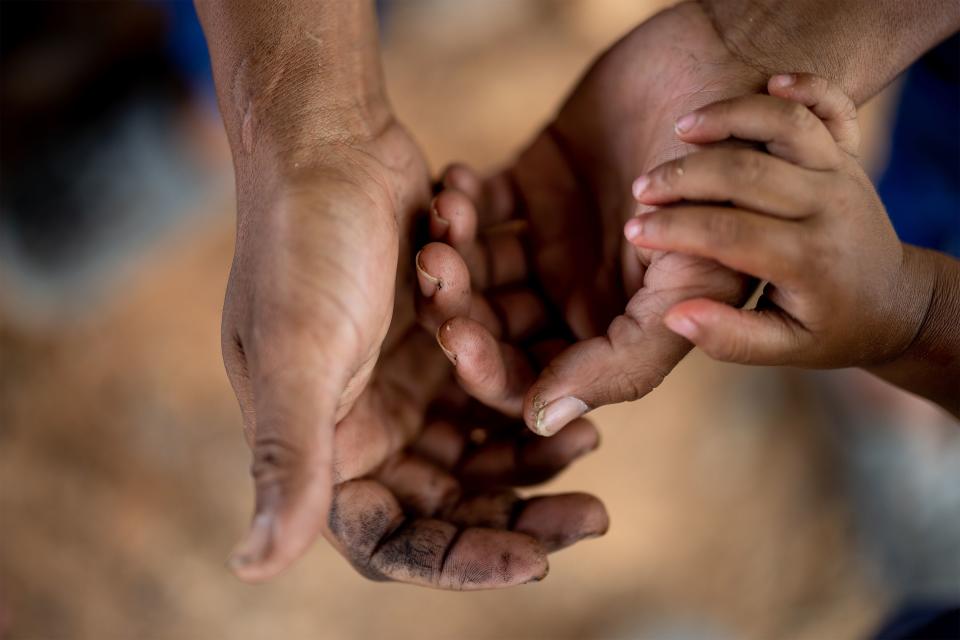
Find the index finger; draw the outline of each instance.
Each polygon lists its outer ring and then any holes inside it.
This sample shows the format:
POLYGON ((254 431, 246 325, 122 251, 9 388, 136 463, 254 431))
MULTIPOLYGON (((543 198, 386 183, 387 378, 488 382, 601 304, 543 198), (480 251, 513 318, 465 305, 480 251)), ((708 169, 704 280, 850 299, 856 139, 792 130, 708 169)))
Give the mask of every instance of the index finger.
POLYGON ((685 142, 697 144, 713 143, 732 138, 763 143, 771 154, 808 169, 823 170, 836 169, 843 159, 837 144, 825 126, 815 114, 803 104, 767 95, 748 95, 711 104, 679 118, 676 123, 676 134, 685 142))

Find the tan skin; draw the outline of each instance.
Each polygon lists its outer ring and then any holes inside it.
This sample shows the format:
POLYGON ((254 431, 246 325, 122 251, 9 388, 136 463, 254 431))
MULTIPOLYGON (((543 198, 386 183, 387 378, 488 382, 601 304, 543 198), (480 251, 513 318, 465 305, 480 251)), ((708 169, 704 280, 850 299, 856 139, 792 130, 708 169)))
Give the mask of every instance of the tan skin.
MULTIPOLYGON (((221 109, 234 157, 238 189, 237 247, 223 311, 224 362, 241 405, 247 437, 253 452, 257 502, 252 530, 230 562, 243 580, 262 580, 283 571, 323 533, 366 575, 449 588, 504 586, 543 576, 544 552, 606 529, 606 515, 594 498, 537 501, 526 519, 508 487, 545 478, 596 445, 596 431, 580 420, 555 452, 532 447, 517 422, 469 411, 445 428, 431 413, 446 402, 447 365, 415 329, 409 292, 413 284, 409 233, 418 212, 429 207, 428 175, 416 144, 392 116, 380 75, 375 21, 371 2, 198 0, 197 7, 210 47, 221 109), (454 487, 442 499, 421 490, 423 468, 402 463, 408 454, 427 458, 440 486, 454 487), (476 426, 490 427, 489 458, 469 464, 480 445, 465 436, 476 426), (496 497, 482 504, 449 497, 464 488, 496 497), (453 534, 478 524, 481 534, 453 534), (513 560, 510 571, 501 569, 505 554, 513 560), (428 527, 410 526, 426 516, 428 527)), ((498 336, 511 338, 538 331, 538 310, 568 296, 559 288, 573 287, 564 314, 544 314, 559 338, 541 343, 537 370, 573 339, 600 332, 630 294, 645 292, 619 326, 628 350, 617 358, 619 386, 614 393, 591 398, 591 406, 638 396, 656 384, 690 347, 658 320, 675 301, 701 294, 733 301, 743 296, 747 281, 709 262, 680 255, 625 255, 620 226, 632 214, 628 185, 635 176, 686 148, 672 134, 672 123, 683 111, 760 88, 768 73, 742 61, 736 39, 688 4, 648 23, 611 49, 582 83, 547 134, 537 140, 509 173, 518 188, 494 180, 483 187, 465 170, 455 184, 472 193, 482 226, 520 217, 519 193, 530 215, 538 248, 532 269, 509 238, 496 245, 514 257, 489 263, 510 268, 488 274, 489 282, 550 282, 551 296, 531 287, 506 302, 524 314, 478 313, 491 338, 477 343, 481 357, 459 359, 455 373, 479 399, 508 398, 507 412, 536 423, 535 405, 583 387, 585 374, 607 371, 598 360, 567 357, 548 368, 523 408, 518 385, 484 374, 502 358, 482 355, 498 336), (591 238, 581 273, 571 277, 563 255, 577 241, 585 223, 591 238), (549 208, 562 212, 563 226, 549 228, 549 208), (577 219, 584 205, 597 219, 577 219), (634 362, 644 364, 636 384, 634 362)), ((432 329, 449 319, 447 293, 481 310, 483 298, 454 276, 434 301, 421 303, 421 322, 432 329)), ((425 249, 420 260, 439 273, 465 274, 464 261, 449 255, 437 265, 425 249)), ((857 97, 867 96, 903 66, 886 56, 885 66, 857 97)), ((921 36, 920 52, 939 37, 923 20, 907 20, 921 36)), ((616 341, 588 342, 582 348, 609 355, 616 341)), ((774 16, 810 15, 801 1, 774 16)), ((436 284, 421 274, 422 298, 436 284)), ((498 369, 509 378, 521 370, 514 366, 498 369)), ((926 7, 907 2, 922 17, 926 7)))
MULTIPOLYGON (((521 415, 530 428, 543 435, 555 434, 569 421, 600 405, 636 399, 654 388, 690 348, 662 322, 667 311, 686 299, 708 298, 726 303, 741 303, 753 283, 712 261, 679 252, 641 248, 635 253, 624 247, 621 226, 637 212, 649 209, 630 198, 631 183, 636 176, 695 148, 673 130, 679 116, 715 100, 763 91, 769 75, 763 68, 781 58, 787 68, 821 68, 844 80, 860 101, 877 91, 918 54, 960 26, 960 9, 943 3, 828 3, 812 1, 790 3, 790 10, 763 11, 764 2, 686 3, 659 14, 626 36, 594 64, 555 118, 506 172, 475 188, 461 167, 446 177, 447 191, 434 199, 438 217, 450 218, 450 229, 435 227, 435 238, 455 244, 478 292, 488 285, 489 263, 512 275, 511 288, 526 288, 529 298, 514 311, 499 300, 500 287, 473 298, 472 306, 442 326, 437 336, 448 356, 456 360, 460 382, 478 399, 498 409, 521 415), (516 240, 525 250, 511 249, 498 232, 492 244, 482 230, 505 219, 523 220, 526 226, 516 240), (512 316, 527 318, 541 333, 518 340, 497 337, 512 316), (480 229, 475 241, 451 238, 459 221, 474 220, 480 229), (901 47, 887 56, 878 55, 890 40, 879 36, 897 32, 901 47), (871 38, 841 38, 862 21, 871 38), (802 47, 783 46, 784 39, 802 31, 807 39, 802 47), (747 27, 730 5, 738 5, 751 18, 747 27), (466 365, 485 375, 475 378, 460 369, 466 365), (904 11, 916 13, 914 21, 904 20, 904 11), (807 57, 810 51, 830 52, 815 58, 807 57)), ((431 311, 428 325, 445 314, 431 311)))
POLYGON ((753 149, 714 148, 660 165, 636 181, 634 192, 640 203, 661 208, 628 221, 624 233, 635 246, 698 255, 768 282, 756 310, 744 310, 700 297, 673 306, 664 317, 665 325, 719 360, 749 364, 823 368, 868 366, 960 416, 960 335, 955 324, 960 311, 960 260, 901 243, 857 156, 860 136, 855 105, 838 87, 817 76, 788 74, 770 80, 767 95, 746 96, 715 103, 678 119, 677 133, 683 141, 704 145, 734 138, 764 145, 766 153, 753 149), (920 376, 909 376, 920 361, 926 365, 920 376))
POLYGON ((223 359, 241 407, 247 439, 253 451, 256 506, 251 530, 232 555, 229 566, 245 581, 265 580, 287 567, 322 533, 364 576, 443 588, 474 589, 508 586, 542 578, 547 572, 546 553, 607 530, 607 516, 599 500, 581 493, 521 500, 511 487, 541 482, 598 445, 596 429, 584 420, 560 446, 546 446, 529 435, 520 422, 476 411, 447 384, 451 370, 431 339, 414 324, 410 238, 416 218, 429 202, 430 186, 423 156, 407 132, 393 119, 380 84, 372 8, 362 3, 199 3, 197 7, 211 43, 219 98, 236 165, 238 202, 237 244, 223 309, 223 359), (296 33, 291 42, 276 44, 270 33, 296 33), (443 419, 443 411, 456 411, 457 423, 443 419), (475 429, 484 429, 485 442, 470 437, 475 429))

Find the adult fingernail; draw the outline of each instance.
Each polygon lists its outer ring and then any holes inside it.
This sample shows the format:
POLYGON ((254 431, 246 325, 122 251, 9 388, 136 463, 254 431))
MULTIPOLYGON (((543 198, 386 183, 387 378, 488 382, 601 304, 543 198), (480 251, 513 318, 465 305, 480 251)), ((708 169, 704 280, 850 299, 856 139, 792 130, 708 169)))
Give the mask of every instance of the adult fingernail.
POLYGON ((444 231, 450 226, 450 221, 440 216, 440 215, 435 203, 431 208, 431 217, 435 223, 439 224, 439 229, 444 231))
POLYGON ((444 330, 449 330, 448 326, 444 324, 437 330, 436 337, 437 342, 443 352, 453 365, 457 365, 457 356, 454 352, 447 348, 442 339, 441 335, 444 330))
POLYGON ((650 179, 646 174, 637 178, 633 183, 632 188, 632 192, 635 199, 639 199, 647 189, 650 183, 650 179))
POLYGON ((682 134, 687 133, 693 129, 698 123, 700 119, 700 115, 695 112, 684 115, 675 122, 675 128, 676 132, 682 134))
POLYGON ((552 436, 569 423, 587 412, 590 408, 581 399, 571 396, 567 396, 552 401, 538 411, 536 419, 535 431, 539 434, 545 436, 552 436))
POLYGON ((692 341, 695 337, 699 330, 698 326, 692 319, 687 316, 679 315, 669 315, 664 318, 664 322, 670 330, 692 341))
POLYGON ((628 241, 632 241, 642 235, 643 229, 643 222, 639 217, 635 217, 627 222, 624 227, 624 235, 628 241))
POLYGON ((246 537, 233 551, 228 561, 228 566, 236 572, 248 566, 257 564, 265 558, 269 551, 272 544, 274 521, 273 513, 262 513, 255 516, 246 537))
POLYGON ((784 88, 788 87, 792 85, 796 82, 796 76, 793 74, 781 74, 773 76, 771 80, 772 84, 777 87, 784 88))
POLYGON ((428 298, 433 296, 438 289, 442 288, 442 281, 438 278, 428 273, 423 267, 421 263, 421 256, 422 250, 416 254, 415 261, 416 269, 418 273, 418 281, 422 295, 428 298))

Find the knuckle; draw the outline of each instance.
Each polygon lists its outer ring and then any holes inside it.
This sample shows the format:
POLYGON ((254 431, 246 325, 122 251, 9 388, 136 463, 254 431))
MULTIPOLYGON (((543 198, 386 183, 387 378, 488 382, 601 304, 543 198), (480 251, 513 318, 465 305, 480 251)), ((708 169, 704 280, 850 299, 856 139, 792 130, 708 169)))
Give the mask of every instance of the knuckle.
POLYGON ((738 245, 742 240, 743 232, 743 228, 738 219, 735 215, 731 215, 726 212, 718 210, 707 214, 704 222, 707 239, 714 245, 725 246, 738 245))
POLYGON ((291 478, 304 466, 304 456, 298 447, 288 439, 275 435, 257 437, 254 442, 253 459, 250 471, 258 487, 281 487, 289 483, 291 478))
POLYGON ((806 131, 810 129, 816 124, 817 120, 806 106, 797 102, 785 102, 783 107, 785 120, 791 128, 806 131))
POLYGON ((682 157, 664 164, 658 169, 657 174, 660 184, 668 190, 676 189, 681 183, 686 171, 686 158, 682 157))
POLYGON ((764 158, 761 154, 751 151, 743 151, 733 155, 729 164, 729 171, 739 178, 739 181, 744 184, 751 185, 757 184, 763 182, 765 178, 765 167, 764 158))
POLYGON ((704 350, 712 357, 718 360, 735 363, 745 363, 750 362, 752 354, 751 344, 749 340, 744 339, 740 336, 733 336, 728 339, 720 340, 713 340, 703 346, 704 350))

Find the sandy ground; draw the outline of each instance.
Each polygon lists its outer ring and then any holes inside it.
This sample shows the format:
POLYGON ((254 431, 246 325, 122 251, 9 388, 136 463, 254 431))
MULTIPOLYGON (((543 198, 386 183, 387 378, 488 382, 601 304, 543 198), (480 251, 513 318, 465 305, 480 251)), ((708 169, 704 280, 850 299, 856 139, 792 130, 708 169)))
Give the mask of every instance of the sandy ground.
MULTIPOLYGON (((219 190, 180 223, 118 267, 109 287, 54 318, 23 323, 23 309, 4 312, 0 325, 0 635, 21 639, 90 638, 438 638, 859 638, 875 625, 892 592, 864 561, 832 418, 807 377, 791 372, 726 366, 694 353, 649 398, 596 412, 604 445, 549 488, 591 491, 604 498, 613 520, 609 535, 552 556, 550 577, 541 583, 502 592, 459 594, 367 582, 322 543, 281 580, 255 588, 238 583, 224 568, 225 555, 246 524, 252 496, 239 417, 219 356, 219 316, 232 246, 232 198, 219 190)), ((505 160, 553 108, 591 56, 652 9, 655 3, 614 1, 522 2, 499 1, 453 13, 439 2, 406 2, 392 18, 386 68, 396 109, 417 134, 434 168, 462 156, 484 168, 505 160), (425 14, 446 25, 443 30, 427 28, 425 14)), ((209 154, 228 170, 218 129, 209 154)))

